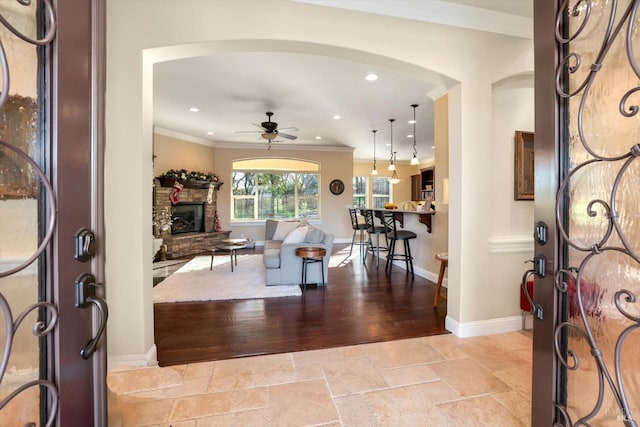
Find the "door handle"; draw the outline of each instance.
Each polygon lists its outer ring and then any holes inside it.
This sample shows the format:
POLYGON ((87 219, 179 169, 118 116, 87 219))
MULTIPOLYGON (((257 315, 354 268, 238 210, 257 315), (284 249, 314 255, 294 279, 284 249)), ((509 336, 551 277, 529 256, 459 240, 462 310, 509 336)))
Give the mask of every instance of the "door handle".
POLYGON ((528 280, 534 274, 542 278, 546 276, 546 258, 541 254, 534 256, 534 259, 525 261, 526 262, 533 262, 533 268, 525 272, 522 279, 521 286, 522 290, 530 305, 530 313, 540 320, 543 320, 543 309, 541 305, 534 302, 532 297, 529 292, 527 285, 528 280))
POLYGON ((94 276, 83 272, 75 281, 76 291, 76 307, 85 309, 94 305, 100 315, 100 323, 96 335, 81 349, 80 354, 83 359, 88 359, 94 353, 99 342, 105 330, 108 317, 108 307, 106 301, 102 298, 96 295, 96 291, 97 285, 94 276))

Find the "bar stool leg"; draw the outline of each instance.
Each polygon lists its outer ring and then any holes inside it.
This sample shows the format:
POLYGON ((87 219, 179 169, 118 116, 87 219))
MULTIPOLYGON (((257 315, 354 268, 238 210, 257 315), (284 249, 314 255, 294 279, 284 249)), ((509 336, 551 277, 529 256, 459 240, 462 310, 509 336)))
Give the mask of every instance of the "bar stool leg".
POLYGON ((415 278, 414 274, 410 244, 409 240, 404 240, 405 252, 405 257, 407 272, 411 271, 412 278, 415 278))
POLYGON ((444 275, 447 265, 448 264, 443 261, 441 261, 441 263, 437 285, 433 306, 436 308, 439 302, 440 294, 444 275))

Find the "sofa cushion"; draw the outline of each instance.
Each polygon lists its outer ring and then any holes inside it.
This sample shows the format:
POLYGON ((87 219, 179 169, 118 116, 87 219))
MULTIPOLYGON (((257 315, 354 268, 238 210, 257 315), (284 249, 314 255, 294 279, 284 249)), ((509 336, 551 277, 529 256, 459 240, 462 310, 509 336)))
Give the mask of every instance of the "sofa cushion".
POLYGON ((299 221, 279 221, 277 225, 273 236, 273 240, 284 240, 287 235, 301 224, 299 221))
POLYGON ((291 231, 285 238, 283 241, 283 244, 294 243, 304 243, 309 227, 307 226, 300 226, 291 231))
POLYGON ((306 243, 319 243, 323 242, 324 238, 324 232, 320 229, 309 224, 308 229, 304 241, 306 243))

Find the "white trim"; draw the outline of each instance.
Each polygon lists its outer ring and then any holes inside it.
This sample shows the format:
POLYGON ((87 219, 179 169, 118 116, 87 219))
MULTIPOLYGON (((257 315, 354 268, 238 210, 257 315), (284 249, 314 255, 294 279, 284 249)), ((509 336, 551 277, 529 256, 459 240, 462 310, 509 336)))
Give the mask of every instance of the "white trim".
POLYGON ((522 321, 521 316, 515 316, 477 321, 461 323, 447 315, 445 321, 445 329, 451 332, 459 338, 464 338, 488 335, 517 331, 521 330, 522 321))
POLYGON ((491 253, 507 253, 528 252, 532 252, 534 249, 534 239, 530 236, 493 236, 488 239, 489 248, 491 253))
POLYGON ((120 366, 157 366, 157 349, 154 343, 147 352, 146 354, 134 354, 118 356, 108 356, 108 370, 110 370, 120 366))

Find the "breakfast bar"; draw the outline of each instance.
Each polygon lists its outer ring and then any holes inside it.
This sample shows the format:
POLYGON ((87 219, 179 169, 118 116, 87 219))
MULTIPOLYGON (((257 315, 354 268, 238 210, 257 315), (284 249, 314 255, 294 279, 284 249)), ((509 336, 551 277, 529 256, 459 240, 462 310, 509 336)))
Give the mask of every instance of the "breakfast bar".
POLYGON ((414 222, 413 218, 416 218, 416 221, 425 225, 428 233, 432 233, 432 216, 436 213, 434 209, 424 210, 411 210, 389 209, 384 208, 382 209, 373 209, 376 216, 378 218, 382 221, 383 212, 393 211, 394 215, 394 218, 400 223, 401 227, 405 228, 405 214, 407 214, 407 224, 414 222))

